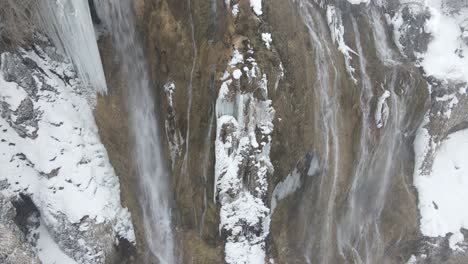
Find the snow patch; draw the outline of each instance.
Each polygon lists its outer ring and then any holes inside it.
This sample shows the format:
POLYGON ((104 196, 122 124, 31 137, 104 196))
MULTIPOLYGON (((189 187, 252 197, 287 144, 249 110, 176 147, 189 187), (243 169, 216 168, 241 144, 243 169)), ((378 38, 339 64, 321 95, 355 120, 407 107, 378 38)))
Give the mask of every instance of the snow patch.
POLYGON ((168 98, 168 102, 170 107, 173 107, 173 94, 175 90, 175 84, 173 82, 169 82, 164 85, 164 89, 166 93, 168 98))
POLYGON ((250 0, 250 5, 251 7, 254 11, 257 16, 261 16, 263 14, 262 7, 262 0, 250 0))
POLYGON ((236 4, 232 7, 232 11, 231 11, 234 17, 237 17, 239 12, 239 6, 240 5, 236 4))
POLYGON ((426 1, 431 14, 430 20, 426 21, 425 31, 433 37, 428 46, 427 51, 419 56, 421 60, 420 66, 422 66, 426 74, 434 77, 440 80, 451 80, 455 81, 468 82, 468 44, 463 41, 462 23, 468 18, 468 8, 462 8, 454 12, 450 12, 443 7, 443 1, 438 0, 426 1))
POLYGON ((411 255, 410 259, 405 263, 408 264, 416 264, 417 262, 416 256, 415 255, 411 255))
POLYGON ((267 48, 267 49, 271 49, 271 44, 272 40, 271 33, 262 33, 262 35, 261 36, 264 43, 267 48))
POLYGON ((458 250, 463 251, 463 248, 457 245, 459 243, 464 241, 464 236, 461 232, 457 232, 457 233, 451 235, 449 239, 449 245, 452 250, 458 250))
POLYGON ((427 172, 421 170, 424 157, 430 147, 430 138, 426 129, 422 128, 418 133, 415 143, 416 164, 415 171, 414 182, 419 194, 419 207, 421 214, 421 230, 423 235, 432 237, 443 236, 450 232, 456 234, 460 233, 460 228, 468 228, 468 211, 466 210, 466 202, 468 199, 468 166, 465 160, 468 155, 468 130, 462 130, 449 135, 440 145, 435 154, 432 168, 427 172))
POLYGON ((239 69, 235 69, 237 70, 234 70, 233 74, 233 78, 237 80, 240 79, 241 75, 242 77, 242 71, 239 69))

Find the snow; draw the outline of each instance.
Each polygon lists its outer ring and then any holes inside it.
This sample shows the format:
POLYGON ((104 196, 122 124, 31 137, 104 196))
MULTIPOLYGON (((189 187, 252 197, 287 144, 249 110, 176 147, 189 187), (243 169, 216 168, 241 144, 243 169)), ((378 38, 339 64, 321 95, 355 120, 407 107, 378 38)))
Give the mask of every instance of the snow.
POLYGON ((408 264, 416 264, 417 262, 417 260, 415 256, 413 255, 411 255, 410 259, 405 263, 408 264))
POLYGON ((262 33, 261 36, 264 43, 267 48, 267 49, 271 49, 271 44, 272 40, 271 33, 262 33))
POLYGON ((468 9, 466 8, 457 10, 457 12, 450 12, 443 7, 443 1, 439 0, 430 0, 425 2, 429 8, 431 16, 425 26, 425 31, 433 37, 428 46, 427 50, 424 54, 420 54, 421 63, 420 63, 426 74, 434 77, 440 80, 451 80, 455 81, 468 82, 468 46, 463 40, 463 33, 461 29, 461 25, 468 17, 468 9))
POLYGON ((435 154, 432 168, 427 172, 421 169, 422 164, 421 159, 430 147, 430 139, 426 129, 421 128, 417 136, 415 144, 416 164, 414 183, 419 193, 419 207, 421 214, 421 230, 423 235, 432 237, 443 236, 450 232, 454 234, 454 241, 458 241, 460 237, 460 228, 468 228, 468 212, 466 209, 466 202, 468 198, 468 165, 465 160, 468 155, 468 130, 463 130, 450 134, 440 145, 435 154))
POLYGON ((215 198, 221 204, 220 215, 220 232, 226 234, 225 253, 225 262, 231 264, 254 263, 265 263, 266 238, 269 232, 270 216, 270 210, 265 203, 268 186, 267 177, 274 171, 269 157, 274 114, 271 100, 261 100, 255 97, 252 92, 241 91, 238 82, 232 81, 239 78, 243 69, 250 83, 255 84, 264 96, 268 96, 266 73, 262 74, 261 70, 253 57, 253 51, 247 51, 248 58, 244 64, 244 56, 238 50, 234 50, 231 61, 226 72, 233 71, 232 80, 230 74, 224 74, 216 103, 217 128, 215 144, 215 184, 214 188, 215 198), (248 176, 253 183, 248 186, 244 184, 242 171, 248 167, 248 176))
POLYGON ((0 74, 0 87, 4 87, 0 90, 0 100, 7 103, 11 106, 12 110, 16 110, 19 106, 22 101, 28 96, 25 90, 19 87, 16 83, 10 82, 6 82, 2 73, 1 71, 0 74))
POLYGON ((241 75, 242 77, 242 71, 239 69, 235 69, 237 70, 234 70, 233 74, 233 78, 237 80, 240 79, 241 75))
POLYGON ((242 54, 237 50, 234 50, 233 55, 230 62, 228 64, 231 66, 236 66, 236 65, 244 62, 244 58, 242 54))
POLYGON ((425 163, 426 156, 429 154, 430 150, 434 148, 434 143, 428 130, 426 127, 430 121, 429 117, 429 113, 426 113, 423 121, 417 131, 416 136, 414 142, 415 164, 414 174, 414 178, 418 177, 423 174, 426 174, 425 163))
MULTIPOLYGON (((86 92, 70 70, 72 65, 51 60, 47 53, 36 47, 38 54, 33 51, 21 51, 21 57, 33 60, 41 70, 33 74, 38 84, 37 96, 32 102, 38 125, 37 135, 20 136, 12 122, 2 115, 0 119, 0 167, 0 180, 6 180, 9 184, 9 188, 0 191, 3 195, 12 196, 21 192, 30 196, 40 211, 44 225, 53 229, 64 224, 59 217, 65 216, 68 222, 79 226, 83 217, 87 216, 96 223, 110 223, 115 233, 133 243, 135 239, 129 211, 120 205, 120 188, 118 179, 109 161, 106 150, 100 141, 97 127, 94 120, 93 110, 86 97, 86 92), (67 84, 62 80, 69 78, 67 84)), ((4 76, 0 73, 0 100, 8 99, 4 101, 13 109, 17 107, 18 102, 9 100, 7 94, 11 97, 24 98, 26 88, 12 82, 6 82, 4 76)), ((2 65, 5 59, 7 54, 2 54, 2 65)), ((8 56, 19 56, 11 54, 8 56)))
POLYGON ((53 239, 46 228, 42 222, 36 232, 38 235, 37 245, 36 248, 38 256, 44 264, 77 264, 77 262, 72 259, 64 253, 53 239))
POLYGON ((452 250, 459 250, 463 251, 463 249, 459 246, 457 244, 464 241, 464 236, 461 232, 457 232, 457 233, 451 235, 449 239, 449 245, 452 250))
POLYGON ((232 13, 234 17, 237 17, 239 12, 239 6, 240 5, 236 4, 232 7, 232 13))
POLYGON ((451 116, 452 109, 457 105, 459 101, 456 95, 456 93, 451 93, 453 94, 447 94, 440 97, 435 97, 435 100, 438 102, 446 102, 443 107, 445 107, 444 108, 440 114, 442 114, 445 118, 449 119, 451 116))
MULTIPOLYGON (((433 237, 446 237, 450 232, 449 245, 454 250, 462 250, 457 244, 465 239, 459 229, 468 227, 468 214, 464 203, 468 198, 466 191, 468 187, 468 167, 464 159, 468 154, 468 130, 463 130, 452 133, 440 141, 435 142, 426 126, 429 122, 429 114, 426 114, 425 120, 419 129, 414 143, 415 161, 414 184, 418 191, 419 202, 418 206, 421 214, 420 228, 423 235, 433 237)), ((430 12, 430 16, 425 25, 425 32, 430 33, 432 37, 424 54, 417 54, 419 63, 426 75, 434 77, 444 84, 451 83, 466 83, 468 79, 468 61, 466 57, 467 46, 463 39, 462 25, 468 16, 468 8, 457 8, 455 13, 450 10, 451 1, 430 0, 421 2, 430 12)), ((461 87, 457 92, 449 93, 443 91, 437 96, 433 96, 434 102, 441 106, 439 111, 435 114, 447 119, 451 118, 452 109, 459 103, 458 95, 462 95, 467 91, 461 87)), ((398 29, 402 22, 401 18, 393 18, 394 24, 398 29)))
POLYGON ((389 108, 386 102, 387 98, 391 97, 390 96, 390 92, 386 89, 383 94, 378 98, 377 104, 374 116, 377 128, 381 128, 385 126, 389 113, 389 108))
POLYGON ((82 81, 90 85, 97 91, 103 93, 107 92, 107 87, 105 77, 97 44, 96 36, 89 9, 88 1, 64 0, 58 0, 54 1, 40 1, 39 7, 39 14, 49 37, 51 37, 55 45, 70 57, 82 81))
MULTIPOLYGON (((431 38, 428 44, 427 49, 424 53, 419 53, 415 54, 418 59, 418 64, 424 71, 426 75, 431 76, 443 81, 468 82, 468 45, 464 38, 467 18, 468 18, 468 8, 461 6, 457 7, 455 2, 452 3, 448 0, 430 0, 420 1, 407 1, 410 12, 414 13, 430 11, 430 16, 426 21, 424 27, 424 32, 430 34, 431 38)), ((401 32, 413 25, 405 25, 401 12, 399 12, 391 19, 394 26, 394 38, 397 45, 403 54, 403 46, 399 41, 401 32)))
POLYGON ((175 84, 173 82, 169 82, 164 85, 164 89, 168 97, 169 106, 172 108, 173 106, 173 94, 175 90, 175 84))
POLYGON ((263 14, 262 7, 262 0, 250 0, 250 5, 251 7, 254 11, 257 16, 261 16, 263 14))

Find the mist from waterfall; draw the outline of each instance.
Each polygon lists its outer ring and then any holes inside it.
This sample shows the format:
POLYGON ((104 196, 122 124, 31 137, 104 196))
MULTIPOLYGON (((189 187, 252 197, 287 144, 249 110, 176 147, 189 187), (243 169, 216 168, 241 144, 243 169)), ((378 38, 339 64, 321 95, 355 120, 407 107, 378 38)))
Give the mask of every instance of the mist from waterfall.
POLYGON ((169 264, 177 262, 174 253, 174 239, 171 222, 171 191, 170 176, 164 159, 157 118, 155 114, 156 109, 149 76, 146 58, 137 34, 132 7, 128 0, 101 0, 96 2, 96 7, 100 18, 104 20, 112 36, 113 42, 121 67, 121 72, 124 76, 122 80, 127 80, 128 96, 128 103, 130 128, 133 138, 135 161, 138 172, 138 179, 140 187, 140 194, 139 201, 142 208, 146 239, 151 253, 156 256, 158 263, 169 264))

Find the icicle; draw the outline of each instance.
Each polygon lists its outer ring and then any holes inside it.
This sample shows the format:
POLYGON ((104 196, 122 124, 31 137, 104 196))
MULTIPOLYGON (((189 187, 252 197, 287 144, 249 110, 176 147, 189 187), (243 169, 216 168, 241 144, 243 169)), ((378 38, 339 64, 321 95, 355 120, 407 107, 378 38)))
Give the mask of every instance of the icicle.
POLYGON ((43 23, 43 27, 56 46, 63 52, 70 57, 80 77, 83 82, 90 85, 98 92, 103 93, 107 93, 107 87, 94 29, 87 0, 41 0, 39 6, 39 14, 43 23))

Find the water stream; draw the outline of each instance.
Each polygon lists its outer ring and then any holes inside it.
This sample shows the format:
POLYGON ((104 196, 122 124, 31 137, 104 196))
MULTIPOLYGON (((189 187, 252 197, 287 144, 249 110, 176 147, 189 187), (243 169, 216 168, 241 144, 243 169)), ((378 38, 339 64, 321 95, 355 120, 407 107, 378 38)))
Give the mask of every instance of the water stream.
POLYGON ((140 195, 139 199, 142 209, 146 237, 150 251, 157 259, 159 263, 176 263, 176 258, 174 254, 174 238, 171 221, 171 180, 162 151, 162 145, 160 137, 160 131, 155 113, 156 108, 145 55, 137 33, 132 10, 129 0, 100 0, 96 4, 100 17, 104 19, 112 35, 114 47, 121 66, 121 72, 125 77, 121 79, 127 81, 128 94, 129 124, 134 145, 135 160, 138 171, 138 177, 140 188, 140 195))
MULTIPOLYGON (((318 181, 319 187, 310 187, 302 201, 301 207, 306 211, 303 222, 307 224, 304 251, 304 258, 307 263, 336 263, 335 252, 347 261, 355 263, 377 263, 383 256, 383 243, 380 233, 380 217, 386 201, 391 178, 397 173, 396 162, 403 139, 402 129, 405 125, 403 117, 406 108, 395 91, 397 76, 396 71, 388 71, 378 88, 374 87, 367 71, 367 63, 361 41, 360 29, 355 18, 351 16, 351 25, 347 25, 346 30, 353 30, 356 53, 352 58, 359 66, 357 73, 360 73, 357 84, 358 105, 360 114, 359 135, 356 141, 351 143, 357 151, 352 157, 352 172, 343 171, 346 154, 341 152, 342 146, 340 135, 344 134, 341 127, 343 110, 339 104, 340 89, 351 89, 339 85, 341 79, 346 77, 339 73, 336 64, 341 63, 337 58, 329 34, 323 8, 308 0, 296 0, 298 11, 304 24, 307 28, 313 49, 312 59, 315 64, 315 71, 310 73, 315 83, 309 84, 315 95, 314 119, 316 124, 316 142, 323 142, 315 145, 321 155, 322 175, 318 181), (379 96, 385 93, 390 94, 384 106, 388 118, 382 127, 378 128, 373 112, 379 96), (338 193, 336 184, 349 176, 351 187, 347 193, 338 193), (346 205, 337 215, 337 201, 344 199, 346 205), (315 208, 315 212, 308 208, 315 208)), ((383 47, 377 51, 381 59, 390 63, 393 59, 391 53, 382 54, 383 47)), ((380 20, 378 12, 372 12, 368 15, 374 20, 380 20)), ((375 45, 386 47, 386 43, 382 42, 375 45)), ((385 32, 377 31, 373 35, 381 35, 385 32)))
POLYGON ((340 146, 339 139, 337 134, 338 126, 337 116, 339 115, 340 108, 337 98, 339 94, 338 79, 338 75, 330 49, 324 39, 327 39, 328 30, 326 25, 315 6, 306 0, 302 0, 298 2, 299 12, 309 32, 310 41, 314 46, 314 61, 316 72, 310 74, 316 77, 316 82, 310 84, 310 89, 313 90, 318 101, 314 118, 317 130, 322 131, 314 136, 320 137, 317 141, 323 142, 322 151, 322 161, 320 165, 324 167, 322 173, 327 175, 327 177, 322 177, 320 181, 319 193, 317 201, 304 201, 306 204, 313 203, 319 208, 324 208, 325 211, 323 215, 319 217, 315 214, 310 214, 306 216, 308 223, 313 223, 307 232, 306 242, 304 256, 308 263, 316 262, 310 258, 310 253, 314 251, 314 244, 319 244, 315 249, 320 251, 320 256, 317 256, 313 259, 319 259, 322 263, 328 259, 331 254, 334 216, 334 206, 336 194, 336 185, 338 174, 338 170, 340 146))

